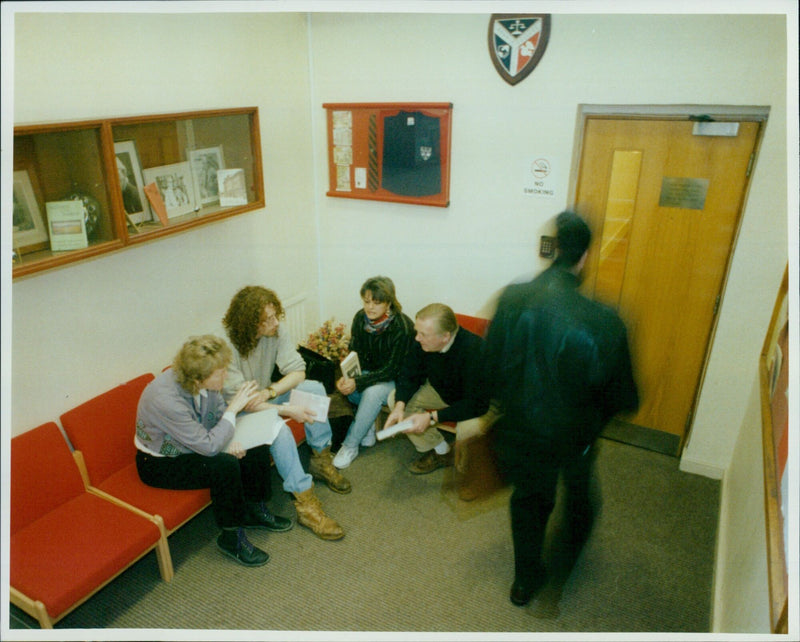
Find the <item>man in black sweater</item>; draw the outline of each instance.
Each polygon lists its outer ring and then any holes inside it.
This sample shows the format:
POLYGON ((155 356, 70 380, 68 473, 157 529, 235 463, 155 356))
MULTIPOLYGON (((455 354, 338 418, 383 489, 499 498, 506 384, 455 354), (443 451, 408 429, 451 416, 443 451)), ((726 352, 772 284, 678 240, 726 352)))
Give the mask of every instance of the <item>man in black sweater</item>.
POLYGON ((433 303, 420 310, 415 319, 415 342, 409 350, 396 382, 395 403, 385 425, 389 427, 408 417, 414 424, 405 431, 421 456, 408 466, 413 474, 425 474, 453 463, 451 448, 435 425, 440 422, 456 422, 456 439, 461 440, 483 432, 488 403, 479 392, 483 343, 480 337, 459 326, 452 308, 440 303, 433 303))

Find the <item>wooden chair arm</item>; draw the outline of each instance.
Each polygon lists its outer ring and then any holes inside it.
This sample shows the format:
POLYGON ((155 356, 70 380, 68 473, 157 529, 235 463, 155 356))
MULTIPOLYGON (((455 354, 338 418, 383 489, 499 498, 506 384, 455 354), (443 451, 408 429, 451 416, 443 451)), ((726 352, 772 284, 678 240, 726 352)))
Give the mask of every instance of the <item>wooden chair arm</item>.
POLYGON ((88 490, 91 486, 87 468, 83 454, 80 450, 74 450, 72 453, 84 483, 84 487, 88 490))

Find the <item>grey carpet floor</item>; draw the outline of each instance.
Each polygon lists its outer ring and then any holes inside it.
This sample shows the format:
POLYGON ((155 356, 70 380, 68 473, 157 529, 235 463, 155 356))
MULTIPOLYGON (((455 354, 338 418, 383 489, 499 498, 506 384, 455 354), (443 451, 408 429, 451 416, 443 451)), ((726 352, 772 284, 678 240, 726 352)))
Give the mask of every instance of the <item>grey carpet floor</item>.
MULTIPOLYGON (((719 503, 719 481, 679 472, 677 459, 601 438, 595 471, 602 503, 593 531, 577 558, 559 554, 557 533, 550 536, 548 563, 553 571, 551 581, 526 608, 515 607, 507 597, 514 573, 506 488, 469 504, 456 499, 449 468, 420 477, 409 474, 404 465, 416 455, 409 441, 401 436, 364 450, 346 471, 354 491, 343 497, 318 484, 317 491, 327 512, 341 523, 347 536, 339 542, 324 542, 301 526, 280 535, 251 530, 251 540, 272 555, 269 564, 255 569, 240 567, 215 548, 216 530, 211 510, 206 510, 169 538, 175 573, 172 583, 160 581, 154 554, 148 555, 55 625, 57 629, 104 628, 103 639, 114 639, 114 630, 147 629, 131 639, 169 639, 181 629, 208 630, 201 639, 214 639, 211 630, 250 631, 248 639, 281 639, 280 632, 408 632, 406 640, 437 632, 699 632, 709 632, 713 565, 719 503)), ((293 505, 274 474, 272 508, 279 514, 294 516, 293 505)), ((25 614, 12 606, 11 628, 37 627, 25 614)), ((307 461, 305 445, 300 454, 307 461)))

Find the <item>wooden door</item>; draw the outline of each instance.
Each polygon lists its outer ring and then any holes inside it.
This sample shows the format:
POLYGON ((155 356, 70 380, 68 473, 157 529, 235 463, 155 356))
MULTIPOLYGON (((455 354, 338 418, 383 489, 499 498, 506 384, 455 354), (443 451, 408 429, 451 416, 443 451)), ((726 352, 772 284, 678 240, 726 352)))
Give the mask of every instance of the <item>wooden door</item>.
POLYGON ((589 117, 586 121, 574 208, 588 220, 595 236, 584 273, 583 289, 590 295, 617 308, 628 326, 641 403, 638 413, 624 418, 624 425, 656 435, 664 446, 655 449, 677 455, 688 433, 724 287, 725 279, 737 233, 760 127, 759 122, 739 122, 734 135, 696 135, 693 121, 589 117))

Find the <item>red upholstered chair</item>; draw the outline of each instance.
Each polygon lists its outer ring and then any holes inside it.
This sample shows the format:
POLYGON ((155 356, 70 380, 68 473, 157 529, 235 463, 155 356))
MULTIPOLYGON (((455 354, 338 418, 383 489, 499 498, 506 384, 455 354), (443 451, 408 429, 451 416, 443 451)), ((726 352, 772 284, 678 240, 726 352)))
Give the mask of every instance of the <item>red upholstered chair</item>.
POLYGON ((286 421, 287 425, 291 431, 296 442, 298 446, 304 442, 306 438, 305 433, 305 427, 302 423, 292 419, 287 419, 286 421))
POLYGON ((76 450, 76 457, 82 464, 92 488, 140 509, 149 514, 161 516, 168 536, 210 504, 209 489, 191 490, 170 490, 154 488, 143 483, 139 477, 135 462, 136 449, 134 443, 136 414, 139 398, 146 385, 155 377, 151 374, 145 374, 102 394, 63 414, 60 419, 67 436, 76 450))
POLYGON ((459 325, 479 336, 484 337, 488 328, 490 321, 487 319, 456 313, 455 315, 459 325))
POLYGON ((167 582, 172 576, 172 563, 160 520, 122 507, 88 491, 66 441, 55 423, 49 422, 11 439, 10 474, 10 602, 38 620, 42 628, 53 628, 53 624, 79 605, 148 552, 155 549, 161 574, 167 582))

